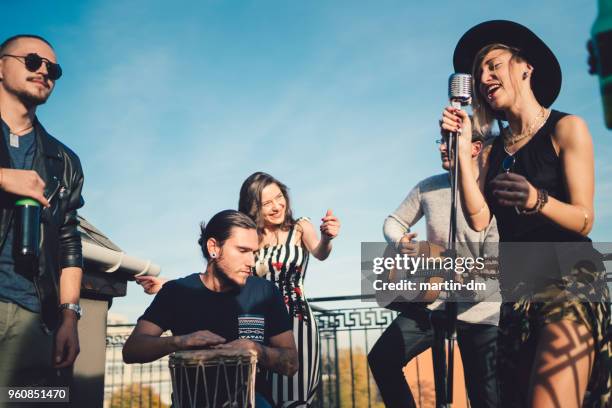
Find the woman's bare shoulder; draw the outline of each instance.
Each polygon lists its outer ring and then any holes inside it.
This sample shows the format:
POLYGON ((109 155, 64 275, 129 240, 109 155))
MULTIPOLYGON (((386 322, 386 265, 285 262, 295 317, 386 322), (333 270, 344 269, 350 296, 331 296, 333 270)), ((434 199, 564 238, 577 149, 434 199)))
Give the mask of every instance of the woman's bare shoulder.
POLYGON ((574 115, 566 115, 558 121, 555 127, 553 137, 556 144, 562 149, 576 147, 584 144, 591 145, 591 136, 587 124, 580 116, 574 115))

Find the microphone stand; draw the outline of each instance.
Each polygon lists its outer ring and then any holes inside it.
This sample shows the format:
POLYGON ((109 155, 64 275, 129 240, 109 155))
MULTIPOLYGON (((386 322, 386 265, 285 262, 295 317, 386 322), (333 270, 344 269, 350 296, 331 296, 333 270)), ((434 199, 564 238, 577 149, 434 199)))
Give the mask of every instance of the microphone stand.
MULTIPOLYGON (((451 182, 451 210, 449 228, 449 241, 448 246, 450 255, 453 259, 453 266, 455 265, 456 251, 457 225, 458 183, 459 166, 458 153, 458 134, 451 134, 449 137, 449 158, 453 161, 449 170, 451 182)), ((456 337, 456 327, 458 308, 457 302, 454 291, 450 291, 448 298, 445 304, 446 322, 446 347, 447 351, 448 367, 446 375, 446 401, 448 405, 452 404, 453 396, 454 362, 454 348, 456 337)))
MULTIPOLYGON (((458 309, 457 301, 454 291, 450 290, 445 305, 444 312, 431 312, 431 322, 434 333, 434 341, 432 347, 432 353, 434 368, 436 399, 436 408, 451 407, 453 398, 454 362, 454 347, 456 339, 456 328, 458 309)), ((451 188, 451 205, 447 253, 453 260, 453 266, 455 265, 456 251, 457 223, 458 187, 459 164, 458 155, 458 134, 450 133, 447 148, 450 161, 449 176, 451 188)), ((452 101, 453 106, 460 108, 461 104, 456 101, 452 101)))

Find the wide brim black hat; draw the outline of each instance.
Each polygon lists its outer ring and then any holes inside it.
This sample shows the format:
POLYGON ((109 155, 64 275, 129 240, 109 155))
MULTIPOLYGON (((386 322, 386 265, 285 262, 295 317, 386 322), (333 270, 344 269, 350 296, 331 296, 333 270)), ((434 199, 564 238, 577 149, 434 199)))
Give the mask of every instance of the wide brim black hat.
POLYGON ((548 46, 530 30, 524 26, 515 22, 504 20, 493 20, 478 24, 467 31, 458 42, 453 55, 454 72, 471 74, 474 60, 478 52, 487 45, 498 43, 521 50, 519 55, 534 67, 531 83, 534 94, 539 103, 545 107, 550 107, 560 93, 562 78, 561 70, 558 60, 548 46))

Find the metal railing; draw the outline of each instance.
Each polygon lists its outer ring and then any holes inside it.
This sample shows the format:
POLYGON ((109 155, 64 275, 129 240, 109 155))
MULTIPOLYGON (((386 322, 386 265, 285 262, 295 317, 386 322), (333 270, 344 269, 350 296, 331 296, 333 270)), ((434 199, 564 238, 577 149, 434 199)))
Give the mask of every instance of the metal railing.
POLYGON ((135 326, 134 324, 107 325, 106 348, 106 361, 104 395, 104 408, 130 408, 134 407, 153 408, 168 408, 171 404, 171 394, 172 388, 167 356, 153 362, 145 364, 124 364, 122 358, 122 347, 135 326))
MULTIPOLYGON (((382 401, 379 396, 377 387, 368 368, 367 355, 376 340, 393 320, 398 313, 378 307, 360 307, 324 310, 318 307, 316 313, 321 342, 321 377, 317 395, 314 405, 320 407, 383 407, 382 401)), ((323 302, 328 299, 322 298, 317 300, 323 302)), ((333 302, 342 299, 332 298, 333 302)))

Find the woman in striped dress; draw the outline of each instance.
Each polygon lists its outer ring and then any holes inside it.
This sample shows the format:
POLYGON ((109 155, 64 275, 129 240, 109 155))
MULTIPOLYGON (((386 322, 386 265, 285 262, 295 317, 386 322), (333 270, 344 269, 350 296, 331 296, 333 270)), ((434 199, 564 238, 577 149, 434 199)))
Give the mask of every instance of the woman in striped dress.
POLYGON ((310 405, 315 395, 319 380, 320 358, 319 338, 316 322, 305 297, 303 283, 310 254, 320 260, 327 259, 332 249, 331 240, 339 234, 340 222, 329 209, 325 215, 320 226, 321 237, 319 238, 311 222, 306 218, 293 219, 287 187, 271 176, 262 172, 256 172, 247 178, 241 187, 239 205, 239 211, 249 215, 257 223, 260 240, 259 250, 256 255, 256 274, 272 281, 278 286, 285 300, 289 314, 293 321, 293 330, 299 357, 299 368, 297 373, 291 377, 271 373, 271 382, 274 401, 280 407, 301 407, 310 405))

